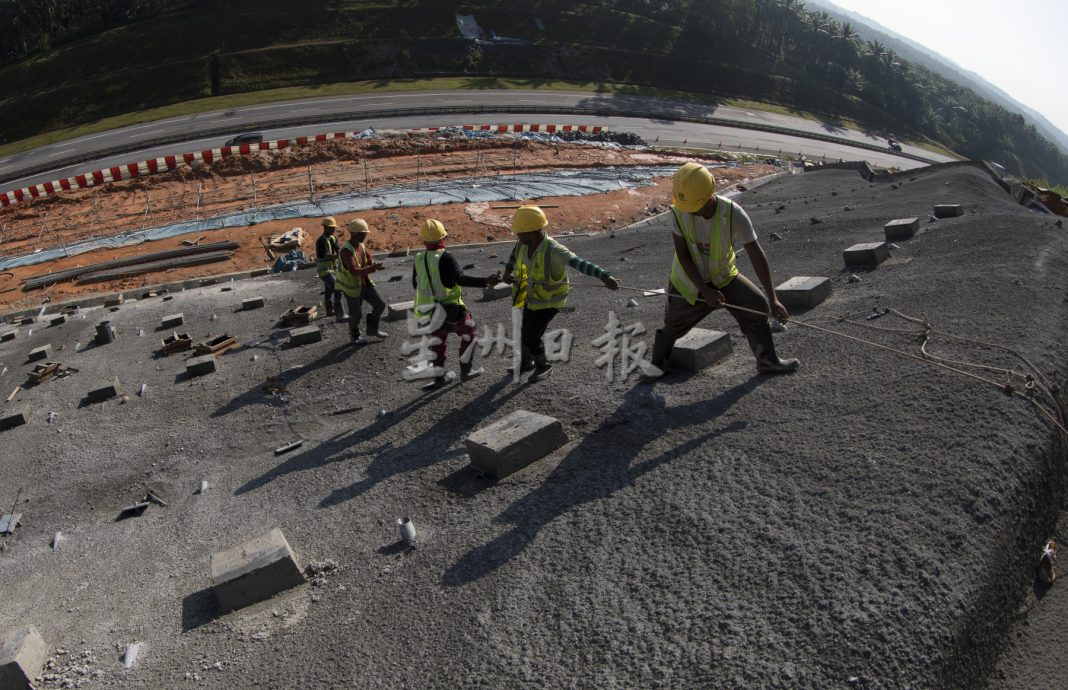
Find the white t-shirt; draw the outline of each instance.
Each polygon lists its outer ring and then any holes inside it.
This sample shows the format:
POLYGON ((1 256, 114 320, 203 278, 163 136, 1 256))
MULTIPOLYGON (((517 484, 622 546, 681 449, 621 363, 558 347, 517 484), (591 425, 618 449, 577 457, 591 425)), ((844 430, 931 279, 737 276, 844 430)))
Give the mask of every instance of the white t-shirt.
MULTIPOLYGON (((728 225, 731 230, 731 236, 730 241, 736 252, 746 244, 758 240, 751 219, 742 207, 736 203, 732 203, 732 217, 728 225)), ((688 224, 690 220, 694 223, 695 239, 703 256, 707 256, 711 239, 713 219, 707 219, 695 214, 685 214, 688 224)), ((709 267, 706 261, 694 261, 703 280, 707 282, 711 279, 709 267)), ((682 237, 682 233, 677 223, 672 222, 672 231, 675 236, 682 237)), ((717 195, 717 204, 727 204, 731 201, 717 195)))

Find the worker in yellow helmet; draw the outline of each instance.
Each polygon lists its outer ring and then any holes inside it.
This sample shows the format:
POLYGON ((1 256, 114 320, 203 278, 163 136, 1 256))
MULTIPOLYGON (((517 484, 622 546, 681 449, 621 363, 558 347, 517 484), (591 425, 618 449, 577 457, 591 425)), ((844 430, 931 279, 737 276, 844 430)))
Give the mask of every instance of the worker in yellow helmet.
POLYGON ((361 336, 360 325, 362 314, 362 306, 365 302, 370 305, 371 311, 367 316, 367 332, 372 338, 385 339, 389 334, 379 328, 380 318, 386 305, 376 288, 370 274, 384 268, 383 264, 375 262, 373 256, 365 243, 369 233, 369 226, 364 219, 354 219, 348 223, 349 240, 341 247, 337 272, 337 287, 344 293, 349 314, 349 326, 351 345, 361 346, 370 342, 361 336))
POLYGON ((477 330, 474 319, 463 301, 461 287, 489 287, 500 282, 500 273, 484 278, 466 277, 455 257, 445 250, 445 239, 448 234, 444 225, 436 219, 428 219, 421 226, 419 234, 426 248, 415 256, 411 285, 416 289, 415 310, 420 317, 430 316, 438 309, 443 310, 444 320, 432 334, 431 350, 434 354, 433 366, 439 373, 423 390, 431 390, 442 387, 446 381, 444 368, 448 333, 456 333, 460 338, 460 372, 462 382, 483 374, 484 368, 473 365, 474 347, 477 330))
POLYGON ((317 274, 324 284, 325 303, 327 316, 336 316, 338 322, 345 320, 345 315, 342 306, 342 292, 336 288, 336 274, 339 255, 339 243, 335 235, 338 226, 334 217, 326 217, 321 220, 322 232, 316 242, 317 268, 317 274))
POLYGON ((549 224, 545 214, 538 206, 526 205, 519 208, 513 217, 511 227, 518 239, 505 268, 503 281, 513 284, 513 304, 523 307, 521 330, 521 372, 533 370, 529 380, 533 382, 544 378, 550 374, 553 368, 547 361, 543 337, 551 320, 566 303, 570 286, 567 270, 569 266, 585 274, 600 279, 610 290, 618 290, 622 283, 607 271, 593 263, 580 258, 558 241, 548 236, 544 229, 549 224))
MULTIPOLYGON (((651 362, 659 371, 646 372, 647 377, 661 375, 666 369, 674 343, 713 311, 726 305, 737 306, 764 314, 769 313, 783 323, 790 317, 787 310, 777 299, 769 263, 757 239, 751 220, 742 207, 728 199, 715 194, 716 183, 710 171, 700 163, 690 162, 680 167, 673 176, 672 226, 675 255, 671 271, 664 326, 656 332, 651 362), (739 273, 735 263, 735 246, 740 244, 745 248, 757 277, 764 289, 763 295, 749 279, 739 273)), ((788 373, 798 370, 798 359, 781 360, 777 355, 767 317, 731 309, 731 313, 746 337, 755 356, 758 374, 788 373)))

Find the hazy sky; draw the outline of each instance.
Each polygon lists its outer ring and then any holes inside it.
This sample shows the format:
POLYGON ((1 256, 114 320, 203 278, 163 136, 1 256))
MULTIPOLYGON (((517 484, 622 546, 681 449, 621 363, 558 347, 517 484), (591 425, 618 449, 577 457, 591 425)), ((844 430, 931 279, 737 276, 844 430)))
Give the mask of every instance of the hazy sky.
POLYGON ((834 4, 867 17, 955 62, 960 66, 978 74, 1022 103, 1038 111, 1062 131, 1068 133, 1068 0, 830 0, 834 4))

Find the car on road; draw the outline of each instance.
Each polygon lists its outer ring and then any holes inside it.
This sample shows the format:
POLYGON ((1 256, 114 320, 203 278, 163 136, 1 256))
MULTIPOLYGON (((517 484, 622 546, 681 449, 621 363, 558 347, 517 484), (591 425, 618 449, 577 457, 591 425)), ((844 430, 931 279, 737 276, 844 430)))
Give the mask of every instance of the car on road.
POLYGON ((263 135, 257 132, 255 133, 246 133, 238 135, 225 142, 224 146, 237 146, 244 144, 261 143, 263 140, 263 135))

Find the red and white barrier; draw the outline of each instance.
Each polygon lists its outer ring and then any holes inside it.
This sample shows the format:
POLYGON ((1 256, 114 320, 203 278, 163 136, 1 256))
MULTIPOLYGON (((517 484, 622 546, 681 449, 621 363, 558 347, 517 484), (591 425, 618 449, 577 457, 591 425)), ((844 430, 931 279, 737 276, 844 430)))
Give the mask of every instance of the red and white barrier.
MULTIPOLYGON (((6 207, 31 199, 54 195, 60 192, 93 187, 108 183, 177 169, 180 165, 211 164, 215 161, 239 154, 249 154, 255 151, 271 151, 331 140, 359 138, 360 132, 336 132, 232 146, 227 146, 190 153, 171 155, 80 174, 67 178, 0 193, 0 205, 6 207)), ((483 131, 501 133, 548 133, 577 132, 597 134, 605 130, 602 126, 543 124, 460 125, 458 128, 468 131, 483 131)), ((433 132, 456 127, 415 128, 409 131, 433 132)))

